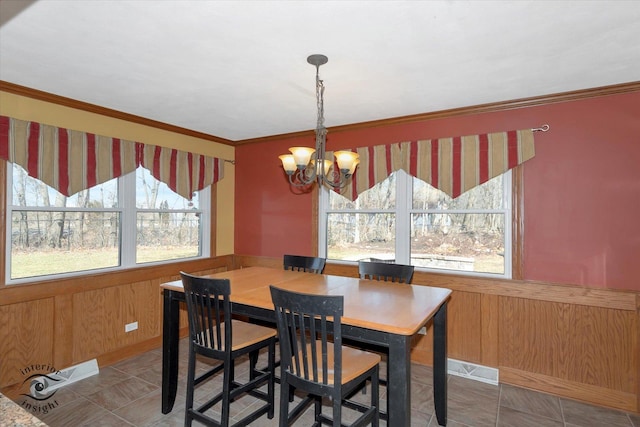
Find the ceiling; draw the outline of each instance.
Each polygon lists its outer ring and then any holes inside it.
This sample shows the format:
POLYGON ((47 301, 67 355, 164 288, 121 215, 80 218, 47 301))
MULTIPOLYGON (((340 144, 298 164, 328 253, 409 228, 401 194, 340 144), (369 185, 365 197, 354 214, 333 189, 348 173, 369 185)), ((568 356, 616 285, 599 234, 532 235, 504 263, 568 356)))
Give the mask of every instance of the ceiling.
POLYGON ((308 54, 326 54, 330 61, 319 69, 325 84, 325 123, 328 127, 571 91, 640 80, 640 1, 196 1, 64 0, 1 0, 0 5, 0 80, 28 87, 235 141, 312 129, 316 124, 315 68, 306 62, 308 54))

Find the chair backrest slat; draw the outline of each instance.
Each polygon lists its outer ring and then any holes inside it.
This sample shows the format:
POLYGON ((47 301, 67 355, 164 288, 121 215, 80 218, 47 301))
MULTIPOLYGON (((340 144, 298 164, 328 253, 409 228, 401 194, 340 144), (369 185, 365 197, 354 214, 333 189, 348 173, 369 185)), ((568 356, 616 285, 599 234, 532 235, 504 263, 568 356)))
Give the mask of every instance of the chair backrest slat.
POLYGON ((202 348, 207 348, 213 351, 222 352, 227 348, 231 348, 232 336, 231 320, 230 283, 229 279, 214 279, 195 276, 180 272, 184 288, 188 310, 190 336, 194 344, 202 348))
POLYGON ((341 319, 344 308, 344 297, 340 295, 312 295, 288 291, 271 286, 271 293, 276 313, 276 321, 280 337, 286 337, 290 339, 281 339, 281 364, 283 369, 305 380, 326 385, 332 383, 338 387, 341 382, 341 365, 342 361, 341 334, 341 319), (332 356, 328 354, 329 344, 332 340, 334 344, 332 356), (334 378, 329 378, 332 371, 334 378))
POLYGON ((360 278, 365 279, 396 282, 409 284, 411 282, 414 270, 414 266, 384 262, 377 262, 359 261, 359 272, 360 278))
POLYGON ((325 266, 326 262, 326 258, 315 257, 295 255, 284 255, 283 260, 284 269, 287 270, 301 271, 310 273, 321 274, 325 266))

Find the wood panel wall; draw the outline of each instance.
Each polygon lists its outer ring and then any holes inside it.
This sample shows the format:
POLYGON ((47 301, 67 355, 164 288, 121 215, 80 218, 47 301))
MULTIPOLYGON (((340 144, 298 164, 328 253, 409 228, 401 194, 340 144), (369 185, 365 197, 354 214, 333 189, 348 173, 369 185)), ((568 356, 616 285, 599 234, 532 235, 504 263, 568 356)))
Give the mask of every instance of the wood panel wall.
MULTIPOLYGON (((21 383, 25 378, 24 369, 34 365, 50 366, 56 369, 62 369, 95 358, 100 366, 106 366, 161 345, 162 323, 162 297, 160 289, 160 283, 179 279, 178 272, 182 270, 198 274, 208 274, 233 268, 233 256, 224 256, 215 258, 150 267, 21 285, 0 286, 0 384, 0 388, 21 383), (126 333, 124 329, 125 324, 138 321, 138 330, 126 333)), ((186 316, 183 314, 181 327, 186 331, 186 316)))
POLYGON ((0 376, 3 385, 16 383, 25 379, 25 375, 21 372, 32 366, 41 365, 53 366, 54 324, 54 298, 44 298, 8 305, 0 306, 0 324, 4 326, 0 330, 0 376))
MULTIPOLYGON (((631 412, 640 412, 640 293, 516 281, 482 279, 415 272, 413 284, 448 287, 454 291, 449 304, 448 333, 449 357, 499 369, 500 382, 511 384, 631 412)), ((34 364, 51 365, 58 369, 95 358, 102 367, 161 345, 162 307, 159 283, 178 279, 178 270, 202 274, 255 265, 281 268, 281 259, 238 256, 223 256, 217 258, 25 285, 0 287, 0 388, 24 381, 23 368, 34 364), (125 334, 123 325, 138 320, 139 329, 125 334)), ((428 328, 427 335, 415 337, 411 358, 418 363, 431 365, 432 333, 428 328)), ((324 273, 357 277, 357 267, 328 263, 324 273)))
MULTIPOLYGON (((448 357, 497 368, 500 382, 537 390, 598 405, 640 413, 640 293, 514 280, 495 280, 416 272, 413 279, 414 284, 444 287, 454 290, 448 308, 448 357)), ((419 363, 432 365, 432 331, 428 328, 426 336, 416 336, 412 350, 412 359, 419 363)), ((255 265, 280 266, 282 261, 269 258, 236 256, 237 267, 255 265)), ((357 267, 328 263, 323 273, 357 277, 357 267)))

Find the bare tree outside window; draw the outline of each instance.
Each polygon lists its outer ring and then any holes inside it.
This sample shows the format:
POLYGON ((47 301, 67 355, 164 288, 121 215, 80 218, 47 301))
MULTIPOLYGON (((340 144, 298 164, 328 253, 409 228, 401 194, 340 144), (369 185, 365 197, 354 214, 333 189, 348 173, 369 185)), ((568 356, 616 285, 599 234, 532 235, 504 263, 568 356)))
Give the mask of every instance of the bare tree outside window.
POLYGON ((509 177, 503 176, 497 177, 453 199, 441 191, 418 179, 410 176, 403 171, 398 171, 362 194, 353 203, 333 192, 329 192, 323 212, 327 219, 320 224, 326 224, 326 256, 330 259, 349 261, 379 259, 414 265, 423 268, 493 274, 504 276, 510 275, 510 266, 506 260, 510 249, 508 242, 510 222, 509 177))
POLYGON ((167 185, 157 180, 145 168, 139 168, 136 172, 137 189, 136 206, 137 210, 136 223, 137 234, 136 257, 136 263, 143 263, 191 257, 200 255, 200 212, 198 208, 198 193, 194 193, 192 200, 188 200, 170 190, 167 185))
POLYGON ((28 176, 20 166, 13 165, 12 172, 11 238, 10 269, 12 279, 78 271, 89 269, 113 267, 119 264, 118 245, 113 245, 112 236, 117 236, 119 212, 104 212, 105 192, 112 205, 117 206, 117 181, 113 180, 95 187, 91 190, 84 190, 70 197, 65 196, 37 179, 28 176))
POLYGON ((31 177, 19 166, 14 165, 10 170, 7 202, 10 219, 10 245, 8 269, 10 273, 10 280, 99 269, 120 267, 137 263, 157 262, 198 256, 202 255, 201 242, 201 211, 198 204, 200 193, 195 193, 191 201, 183 198, 172 191, 143 168, 139 168, 134 176, 115 179, 67 197, 40 181, 31 177), (135 248, 135 259, 122 260, 122 238, 135 240, 131 246, 135 248), (130 220, 135 233, 122 233, 123 223, 130 220), (128 199, 119 193, 119 188, 124 188, 125 194, 132 194, 130 206, 121 201, 128 199))

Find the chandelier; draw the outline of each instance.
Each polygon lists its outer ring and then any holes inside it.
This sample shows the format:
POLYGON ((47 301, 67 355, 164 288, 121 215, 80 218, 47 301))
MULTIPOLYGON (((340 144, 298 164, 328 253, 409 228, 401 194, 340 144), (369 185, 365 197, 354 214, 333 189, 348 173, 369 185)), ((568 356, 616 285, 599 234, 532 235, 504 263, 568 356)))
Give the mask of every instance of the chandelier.
POLYGON ((293 187, 302 187, 310 185, 316 182, 320 185, 324 185, 336 189, 343 188, 353 174, 359 162, 359 154, 349 151, 336 151, 328 160, 326 150, 326 138, 327 130, 324 125, 324 108, 323 101, 324 85, 319 76, 319 67, 329 61, 325 55, 315 54, 307 57, 307 62, 316 67, 316 91, 317 113, 317 125, 315 131, 316 142, 315 149, 308 147, 289 147, 290 154, 285 154, 279 156, 290 183, 293 187), (337 166, 337 172, 333 159, 334 155, 337 166))

